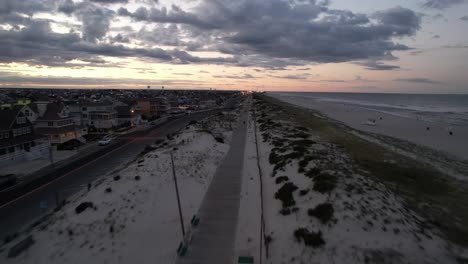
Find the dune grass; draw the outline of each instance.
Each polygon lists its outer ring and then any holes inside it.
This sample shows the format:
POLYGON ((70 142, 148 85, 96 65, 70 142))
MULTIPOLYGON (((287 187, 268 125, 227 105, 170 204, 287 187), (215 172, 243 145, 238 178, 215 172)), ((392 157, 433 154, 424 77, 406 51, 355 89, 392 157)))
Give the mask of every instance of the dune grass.
POLYGON ((468 184, 450 177, 430 166, 397 153, 375 143, 366 140, 352 133, 353 129, 333 120, 324 118, 317 112, 292 105, 264 95, 256 95, 256 98, 281 110, 279 114, 281 119, 294 121, 301 127, 319 135, 323 139, 340 147, 354 160, 356 171, 386 185, 404 198, 407 206, 426 218, 431 226, 437 226, 449 240, 463 246, 468 246, 468 184))

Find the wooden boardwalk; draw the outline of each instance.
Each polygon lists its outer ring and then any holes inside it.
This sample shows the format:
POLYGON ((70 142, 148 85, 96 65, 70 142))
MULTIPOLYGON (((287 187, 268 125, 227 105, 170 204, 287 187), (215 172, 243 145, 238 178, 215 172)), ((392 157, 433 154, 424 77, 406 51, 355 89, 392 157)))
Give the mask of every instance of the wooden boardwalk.
POLYGON ((178 257, 176 264, 227 264, 234 263, 235 258, 234 253, 235 241, 239 209, 243 165, 248 115, 247 110, 241 113, 241 115, 238 127, 234 132, 232 137, 230 149, 218 168, 206 193, 198 213, 200 220, 198 227, 194 229, 192 239, 185 256, 178 257))

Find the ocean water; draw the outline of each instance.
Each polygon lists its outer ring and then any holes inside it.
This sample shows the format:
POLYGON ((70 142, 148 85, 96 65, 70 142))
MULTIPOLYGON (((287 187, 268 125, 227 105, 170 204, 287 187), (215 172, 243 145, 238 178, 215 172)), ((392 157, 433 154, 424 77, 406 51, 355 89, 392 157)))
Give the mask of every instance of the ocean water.
POLYGON ((452 95, 430 94, 386 94, 364 93, 337 93, 289 92, 277 92, 278 95, 296 98, 300 100, 309 100, 321 102, 329 102, 333 103, 357 106, 371 110, 385 113, 407 118, 424 120, 435 122, 443 122, 453 126, 468 126, 468 95, 452 95))

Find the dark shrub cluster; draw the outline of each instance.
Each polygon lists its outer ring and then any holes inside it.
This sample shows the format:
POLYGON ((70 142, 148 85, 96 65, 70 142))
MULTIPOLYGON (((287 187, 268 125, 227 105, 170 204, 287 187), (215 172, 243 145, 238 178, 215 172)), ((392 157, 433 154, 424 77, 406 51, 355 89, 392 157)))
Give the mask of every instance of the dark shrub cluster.
POLYGON ((283 185, 275 194, 275 198, 281 200, 283 208, 287 208, 288 207, 293 206, 296 204, 293 196, 293 192, 297 190, 298 188, 297 186, 290 182, 288 182, 283 185))
POLYGON ((275 164, 279 163, 282 160, 281 155, 278 154, 274 151, 272 151, 269 156, 269 160, 270 164, 274 165, 275 164))
POLYGON ((300 138, 307 139, 310 135, 307 133, 300 131, 289 135, 288 137, 295 138, 300 138))
POLYGON ((317 218, 323 223, 325 224, 326 223, 333 217, 334 211, 332 204, 328 203, 318 204, 314 209, 310 209, 309 208, 308 213, 309 216, 313 216, 317 218))
POLYGON ((224 138, 219 136, 214 137, 214 139, 219 143, 224 143, 224 138))
POLYGON ((290 215, 291 213, 291 209, 287 208, 283 208, 280 210, 280 214, 285 215, 290 215))
POLYGON ((157 139, 154 144, 158 145, 164 142, 164 139, 157 139))
POLYGON ((79 214, 84 211, 88 208, 94 208, 94 204, 91 202, 83 202, 79 204, 75 209, 76 214, 79 214))
POLYGON ((336 176, 325 173, 321 173, 313 178, 314 182, 314 186, 313 189, 321 193, 326 193, 330 192, 334 189, 335 189, 337 183, 337 179, 336 176))
POLYGON ((305 190, 300 190, 299 194, 300 196, 304 196, 308 194, 310 190, 308 189, 303 189, 305 190))
POLYGON ((314 157, 309 155, 308 155, 303 158, 303 159, 299 161, 299 164, 298 173, 302 173, 305 172, 305 168, 307 167, 310 162, 310 161, 314 160, 314 157))
POLYGON ((325 242, 322 237, 322 233, 320 231, 318 232, 310 232, 308 229, 304 228, 299 228, 294 231, 294 235, 297 241, 299 242, 304 241, 305 245, 317 248, 325 244, 325 242))
POLYGON ((264 133, 262 133, 263 141, 264 142, 266 142, 271 139, 271 134, 270 134, 266 132, 264 133))
POLYGON ((305 174, 305 176, 309 178, 313 178, 321 173, 321 170, 317 168, 312 168, 308 170, 305 174))
POLYGON ((284 140, 278 138, 274 138, 271 143, 272 143, 273 146, 278 147, 278 148, 283 146, 285 142, 284 140))
POLYGON ((286 176, 283 176, 276 178, 276 181, 275 179, 276 184, 280 184, 280 183, 289 181, 289 178, 286 176))

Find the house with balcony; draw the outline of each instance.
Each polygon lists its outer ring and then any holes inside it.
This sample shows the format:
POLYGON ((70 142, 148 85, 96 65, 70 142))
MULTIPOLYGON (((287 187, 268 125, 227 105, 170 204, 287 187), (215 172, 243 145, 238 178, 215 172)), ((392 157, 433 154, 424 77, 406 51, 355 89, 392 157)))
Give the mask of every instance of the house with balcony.
POLYGON ((49 138, 50 143, 54 145, 58 144, 62 144, 73 139, 80 140, 83 144, 87 141, 82 137, 88 133, 87 128, 75 123, 74 118, 67 113, 63 104, 55 103, 48 103, 45 107, 45 112, 37 118, 35 126, 37 133, 45 135, 49 138))
POLYGON ((6 166, 18 163, 18 162, 32 160, 46 157, 49 153, 49 147, 50 147, 48 139, 42 135, 36 134, 33 125, 21 111, 21 107, 15 107, 13 108, 0 110, 0 166, 6 166))
POLYGON ((79 104, 82 117, 83 123, 89 127, 93 127, 99 130, 105 130, 113 128, 118 126, 118 116, 117 112, 114 108, 112 102, 104 101, 99 102, 83 102, 79 104))

